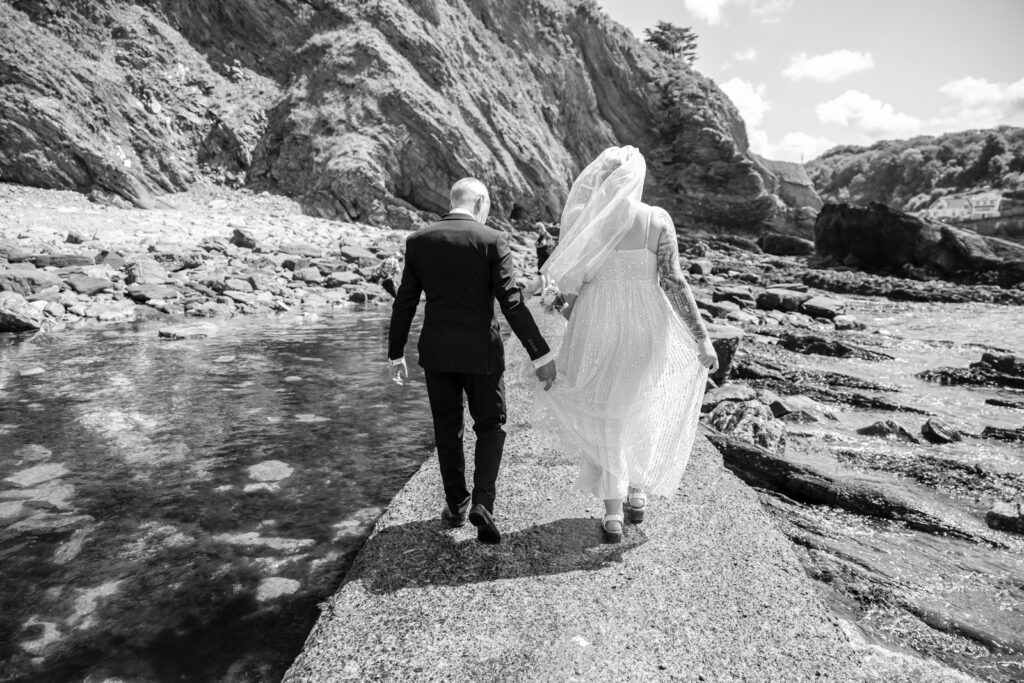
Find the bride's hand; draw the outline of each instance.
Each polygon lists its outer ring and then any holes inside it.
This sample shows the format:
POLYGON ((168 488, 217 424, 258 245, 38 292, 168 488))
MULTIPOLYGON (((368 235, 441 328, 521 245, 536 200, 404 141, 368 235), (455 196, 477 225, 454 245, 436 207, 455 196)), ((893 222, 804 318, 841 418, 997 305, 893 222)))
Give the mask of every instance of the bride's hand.
POLYGON ((710 338, 705 338, 698 344, 698 354, 700 363, 712 374, 718 370, 719 366, 719 360, 716 352, 710 338))

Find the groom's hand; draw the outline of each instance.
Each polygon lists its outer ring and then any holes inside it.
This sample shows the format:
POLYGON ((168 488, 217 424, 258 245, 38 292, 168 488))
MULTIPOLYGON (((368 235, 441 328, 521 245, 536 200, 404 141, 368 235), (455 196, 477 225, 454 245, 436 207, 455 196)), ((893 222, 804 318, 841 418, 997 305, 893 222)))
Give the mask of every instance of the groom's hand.
POLYGON ((549 390, 556 378, 557 374, 555 361, 551 360, 550 362, 536 369, 536 375, 540 381, 544 383, 544 387, 545 391, 549 390))

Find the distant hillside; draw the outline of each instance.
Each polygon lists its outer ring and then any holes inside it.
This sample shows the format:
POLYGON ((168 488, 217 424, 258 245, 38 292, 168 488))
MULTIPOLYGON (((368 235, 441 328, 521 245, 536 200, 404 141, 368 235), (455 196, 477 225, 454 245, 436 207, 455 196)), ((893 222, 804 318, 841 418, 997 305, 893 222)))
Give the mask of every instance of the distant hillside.
POLYGON ((923 208, 936 198, 945 194, 977 190, 986 187, 1014 190, 1024 189, 1024 129, 1005 126, 988 130, 974 130, 937 136, 921 136, 906 140, 881 141, 869 147, 845 146, 833 148, 804 166, 822 200, 865 205, 873 200, 900 209, 914 211, 923 208))

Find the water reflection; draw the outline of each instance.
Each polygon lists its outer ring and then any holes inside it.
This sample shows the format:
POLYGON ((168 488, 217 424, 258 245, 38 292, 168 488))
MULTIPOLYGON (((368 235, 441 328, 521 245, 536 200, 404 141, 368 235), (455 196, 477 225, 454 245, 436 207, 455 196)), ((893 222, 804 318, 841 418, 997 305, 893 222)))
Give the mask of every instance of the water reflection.
POLYGON ((381 361, 386 345, 387 317, 380 312, 311 320, 246 320, 226 324, 216 338, 162 342, 151 325, 73 332, 29 341, 0 340, 0 613, 0 660, 6 679, 62 680, 116 676, 138 680, 279 679, 316 618, 316 604, 333 590, 379 512, 429 453, 431 435, 424 391, 401 391, 386 381, 381 361))

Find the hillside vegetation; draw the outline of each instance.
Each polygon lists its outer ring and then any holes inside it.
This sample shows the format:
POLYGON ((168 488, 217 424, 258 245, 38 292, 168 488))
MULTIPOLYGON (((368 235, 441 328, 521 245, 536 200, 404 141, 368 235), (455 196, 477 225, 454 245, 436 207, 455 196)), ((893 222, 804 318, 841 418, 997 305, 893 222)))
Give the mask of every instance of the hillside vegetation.
POLYGON ((868 147, 844 146, 833 148, 805 166, 818 193, 824 200, 865 205, 872 201, 909 211, 921 210, 941 195, 991 188, 1011 191, 1024 189, 1024 128, 1004 127, 987 130, 973 130, 937 136, 921 136, 905 140, 881 141, 868 147))

